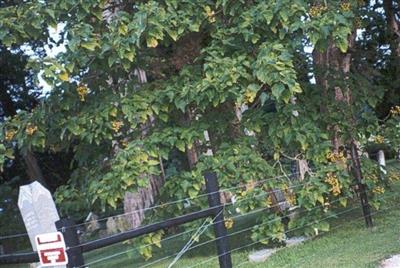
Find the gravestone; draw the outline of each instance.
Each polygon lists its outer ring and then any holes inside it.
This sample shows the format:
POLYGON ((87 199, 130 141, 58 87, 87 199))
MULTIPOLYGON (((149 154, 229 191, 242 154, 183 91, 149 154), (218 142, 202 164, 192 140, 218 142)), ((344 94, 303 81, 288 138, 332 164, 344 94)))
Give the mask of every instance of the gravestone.
POLYGON ((100 223, 98 220, 99 218, 95 213, 91 212, 90 212, 85 220, 86 226, 86 231, 90 233, 94 232, 100 229, 101 228, 100 223))
MULTIPOLYGON (((18 204, 26 229, 28 233, 33 250, 37 251, 35 240, 35 236, 39 234, 49 233, 57 231, 55 224, 55 222, 59 220, 59 216, 51 194, 46 188, 42 186, 39 182, 36 181, 27 185, 21 186, 18 199, 18 204)), ((64 266, 56 266, 59 267, 66 267, 64 266)))
POLYGON ((383 174, 387 174, 386 167, 385 155, 383 150, 379 150, 378 153, 378 161, 380 168, 380 169, 383 174))

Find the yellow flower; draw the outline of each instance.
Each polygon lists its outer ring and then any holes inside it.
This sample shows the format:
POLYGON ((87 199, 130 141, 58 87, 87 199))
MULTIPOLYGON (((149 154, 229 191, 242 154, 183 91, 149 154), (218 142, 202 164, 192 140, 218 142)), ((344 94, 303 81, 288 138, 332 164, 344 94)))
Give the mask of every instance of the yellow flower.
POLYGON ((360 17, 356 17, 354 21, 354 23, 355 27, 359 29, 360 28, 362 27, 362 21, 360 17))
POLYGON ((374 187, 372 191, 374 192, 372 193, 378 194, 382 194, 386 191, 385 190, 384 188, 380 186, 375 186, 377 187, 374 187))
POLYGON ((28 123, 25 131, 27 135, 32 136, 38 129, 38 127, 30 123, 28 123))
POLYGON ((124 140, 122 140, 121 143, 122 147, 125 148, 128 146, 128 141, 124 140))
POLYGON ((363 6, 365 4, 365 0, 357 0, 357 4, 360 6, 363 6))
POLYGON ((16 134, 16 130, 12 129, 11 130, 7 130, 5 133, 5 140, 7 141, 11 141, 15 135, 16 134))
POLYGON ((399 115, 400 113, 400 106, 395 106, 391 108, 390 113, 393 115, 399 115))
POLYGON ((330 184, 331 188, 330 190, 334 196, 337 196, 341 194, 341 186, 339 181, 335 174, 329 173, 326 175, 325 182, 328 182, 326 183, 330 184))
POLYGON ((340 9, 345 12, 347 12, 351 10, 351 4, 349 2, 345 1, 346 2, 342 2, 340 5, 340 9))
POLYGON ((371 173, 370 178, 372 181, 377 181, 378 180, 378 176, 376 174, 372 174, 371 173))
POLYGON ((112 124, 111 122, 112 127, 111 127, 114 132, 118 132, 122 126, 124 124, 120 121, 112 121, 112 124))
POLYGON ((327 10, 327 6, 322 5, 318 4, 319 5, 314 5, 310 8, 309 13, 311 17, 315 17, 320 16, 323 12, 327 10))
POLYGON ((233 219, 231 218, 225 218, 224 221, 225 226, 227 229, 231 229, 233 227, 234 223, 233 219))
POLYGON ((389 173, 388 177, 390 181, 399 181, 400 179, 400 173, 391 171, 389 171, 389 173))
POLYGON ((244 95, 245 101, 245 103, 250 104, 248 103, 253 103, 257 94, 255 94, 257 93, 253 91, 247 90, 244 95))
POLYGON ((214 23, 216 21, 215 16, 215 12, 208 6, 207 5, 204 9, 208 18, 209 22, 214 23))
POLYGON ((251 191, 255 188, 256 184, 256 182, 255 182, 251 180, 252 181, 247 182, 246 185, 246 191, 251 191))
POLYGON ((380 135, 377 135, 375 138, 375 142, 379 144, 385 143, 384 142, 384 137, 380 135))
POLYGON ((326 155, 326 159, 331 162, 344 162, 346 161, 346 157, 344 155, 343 151, 342 151, 338 153, 327 152, 329 153, 326 155))
POLYGON ((294 193, 285 192, 284 195, 287 202, 292 206, 294 206, 296 203, 296 197, 294 193))
POLYGON ((76 90, 79 96, 80 100, 80 101, 84 102, 85 100, 85 98, 88 93, 88 88, 86 86, 82 85, 80 86, 79 86, 76 90))
POLYGON ((266 206, 269 207, 271 206, 273 202, 272 197, 273 196, 269 195, 266 200, 266 206))

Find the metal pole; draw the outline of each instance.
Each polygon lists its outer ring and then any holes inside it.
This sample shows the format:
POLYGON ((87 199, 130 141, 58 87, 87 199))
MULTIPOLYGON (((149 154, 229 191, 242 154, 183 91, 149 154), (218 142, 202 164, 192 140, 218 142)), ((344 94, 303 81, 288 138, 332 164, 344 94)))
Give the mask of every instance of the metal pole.
POLYGON ((58 230, 63 234, 67 250, 68 259, 68 263, 67 268, 73 268, 80 267, 84 265, 84 260, 81 247, 79 247, 80 241, 79 243, 79 238, 77 233, 77 229, 75 227, 75 222, 71 219, 65 218, 60 220, 55 223, 58 230))
POLYGON ((353 168, 354 174, 358 184, 358 191, 360 196, 363 213, 367 228, 368 227, 373 227, 373 224, 370 210, 370 206, 368 202, 368 196, 367 196, 365 184, 363 183, 363 179, 357 146, 353 140, 351 143, 351 156, 353 164, 353 168))
POLYGON ((224 223, 223 206, 221 205, 220 198, 219 187, 216 174, 212 172, 205 172, 204 174, 206 185, 207 193, 209 193, 208 197, 209 207, 215 207, 219 208, 215 210, 214 231, 216 238, 218 238, 216 241, 217 249, 219 260, 220 268, 232 268, 232 263, 229 244, 229 239, 227 236, 227 231, 224 223))

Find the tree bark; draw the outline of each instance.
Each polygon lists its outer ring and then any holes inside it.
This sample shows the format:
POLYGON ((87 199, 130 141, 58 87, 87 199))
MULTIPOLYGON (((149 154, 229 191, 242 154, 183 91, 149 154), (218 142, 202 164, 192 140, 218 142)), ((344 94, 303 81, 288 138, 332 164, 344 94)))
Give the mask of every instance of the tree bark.
POLYGON ((39 165, 36 157, 34 153, 30 151, 27 151, 25 155, 23 155, 26 167, 26 172, 31 182, 36 181, 40 182, 43 186, 47 187, 47 184, 45 180, 41 169, 39 165))
MULTIPOLYGON (((329 92, 331 86, 329 82, 331 78, 343 80, 347 80, 350 70, 352 56, 350 51, 354 46, 356 35, 356 29, 348 36, 348 50, 346 53, 342 53, 339 48, 334 45, 333 41, 330 41, 326 50, 324 51, 320 51, 314 48, 313 54, 313 58, 315 69, 316 82, 322 89, 321 95, 324 100, 329 100, 330 97, 329 92), (329 74, 333 71, 333 75, 329 74)), ((350 89, 336 86, 333 88, 334 92, 334 99, 331 101, 341 102, 345 102, 350 105, 351 101, 351 94, 350 89)), ((341 143, 339 132, 340 134, 340 129, 338 125, 327 126, 332 133, 331 139, 334 153, 338 153, 341 143)), ((321 103, 320 110, 323 113, 327 113, 326 107, 325 103, 321 103)))
MULTIPOLYGON (((25 163, 26 169, 26 173, 30 181, 36 181, 40 182, 43 186, 47 187, 47 184, 45 180, 41 169, 36 158, 34 153, 29 150, 24 154, 22 154, 25 163)), ((16 115, 17 113, 14 103, 11 97, 5 88, 6 87, 2 87, 0 91, 0 99, 1 107, 3 111, 3 116, 10 117, 16 115)))
MULTIPOLYGON (((195 167, 198 161, 197 142, 198 141, 194 141, 191 147, 186 146, 186 152, 189 168, 192 169, 195 167)), ((194 115, 190 107, 188 107, 186 112, 185 115, 185 122, 189 126, 194 119, 194 115)))
MULTIPOLYGON (((395 12, 392 0, 383 0, 383 5, 385 12, 388 28, 391 35, 391 44, 390 44, 392 52, 396 57, 400 57, 400 23, 396 18, 395 12)), ((398 5, 400 5, 400 1, 398 1, 398 5)))
MULTIPOLYGON (((159 195, 161 188, 165 181, 164 169, 161 157, 159 158, 160 166, 161 176, 149 175, 149 182, 148 186, 140 189, 136 192, 126 192, 124 196, 124 212, 127 213, 126 220, 128 224, 130 229, 136 228, 140 226, 145 217, 145 210, 153 205, 156 196, 159 195)), ((154 118, 151 117, 142 127, 142 131, 141 136, 144 138, 148 133, 150 127, 154 125, 154 118)), ((139 82, 143 84, 147 82, 147 78, 146 73, 144 70, 138 68, 135 72, 138 78, 139 82)))

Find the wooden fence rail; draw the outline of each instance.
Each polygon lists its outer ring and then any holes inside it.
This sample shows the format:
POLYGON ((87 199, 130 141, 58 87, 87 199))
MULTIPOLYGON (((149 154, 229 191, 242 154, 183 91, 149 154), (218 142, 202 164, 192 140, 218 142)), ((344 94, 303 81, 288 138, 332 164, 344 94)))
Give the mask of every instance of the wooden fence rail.
MULTIPOLYGON (((207 217, 213 217, 215 221, 214 228, 216 237, 217 251, 221 268, 231 268, 232 266, 229 245, 229 241, 223 219, 223 206, 220 201, 220 197, 218 183, 216 175, 211 172, 206 172, 204 175, 206 183, 206 187, 208 195, 209 208, 173 218, 160 222, 144 226, 131 230, 112 235, 105 238, 101 238, 84 243, 79 243, 79 239, 77 233, 74 222, 70 219, 62 219, 56 222, 57 229, 63 233, 65 240, 69 262, 67 267, 80 267, 84 266, 84 262, 83 253, 98 249, 144 235, 163 229, 184 224, 196 220, 207 217)), ((27 253, 18 253, 14 254, 0 255, 0 264, 10 264, 31 263, 38 262, 39 258, 37 252, 31 252, 27 253)))

